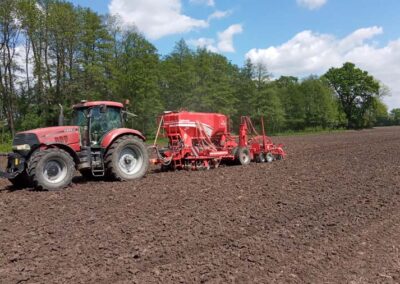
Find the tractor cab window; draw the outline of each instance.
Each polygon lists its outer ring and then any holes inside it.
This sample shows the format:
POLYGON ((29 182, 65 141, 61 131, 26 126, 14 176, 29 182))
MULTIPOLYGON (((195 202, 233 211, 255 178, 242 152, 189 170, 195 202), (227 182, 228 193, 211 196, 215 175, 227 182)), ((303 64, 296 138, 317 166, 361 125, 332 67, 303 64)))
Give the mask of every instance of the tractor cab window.
POLYGON ((91 109, 90 133, 91 139, 93 145, 99 144, 103 136, 108 132, 114 129, 122 127, 121 112, 121 108, 109 107, 105 108, 99 107, 95 107, 91 109))
POLYGON ((88 109, 82 108, 79 109, 75 109, 73 113, 73 121, 74 125, 82 127, 84 127, 88 125, 87 116, 84 111, 88 109))

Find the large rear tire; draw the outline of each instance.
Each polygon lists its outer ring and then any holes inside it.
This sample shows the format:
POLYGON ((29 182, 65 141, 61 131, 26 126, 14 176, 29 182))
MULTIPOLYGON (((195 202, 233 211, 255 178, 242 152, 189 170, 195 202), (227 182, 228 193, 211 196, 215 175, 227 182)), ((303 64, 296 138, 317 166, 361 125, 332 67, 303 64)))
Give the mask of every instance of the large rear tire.
POLYGON ((136 137, 131 135, 126 135, 119 138, 111 144, 105 156, 105 163, 107 175, 113 179, 121 181, 128 181, 137 179, 143 177, 147 172, 149 165, 148 153, 143 141, 136 137))
POLYGON ((34 152, 28 162, 28 174, 33 183, 34 188, 52 191, 60 190, 66 187, 70 184, 75 173, 75 165, 71 156, 64 150, 57 148, 50 148, 48 149, 34 152))

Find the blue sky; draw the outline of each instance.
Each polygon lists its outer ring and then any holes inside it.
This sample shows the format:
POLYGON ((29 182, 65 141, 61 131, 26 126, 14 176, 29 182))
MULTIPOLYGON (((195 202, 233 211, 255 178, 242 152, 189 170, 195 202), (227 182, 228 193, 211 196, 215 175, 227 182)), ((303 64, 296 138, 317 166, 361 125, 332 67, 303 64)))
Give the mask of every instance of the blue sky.
POLYGON ((273 76, 290 75, 302 77, 312 74, 322 74, 332 66, 339 66, 346 61, 355 62, 359 67, 368 71, 390 88, 391 96, 384 99, 390 108, 400 107, 400 52, 400 1, 394 0, 249 0, 98 0, 72 0, 74 4, 89 7, 101 14, 110 13, 120 15, 123 26, 135 25, 158 49, 160 54, 165 55, 171 51, 176 41, 183 38, 193 47, 202 46, 224 55, 236 64, 242 65, 246 58, 265 64, 273 76))

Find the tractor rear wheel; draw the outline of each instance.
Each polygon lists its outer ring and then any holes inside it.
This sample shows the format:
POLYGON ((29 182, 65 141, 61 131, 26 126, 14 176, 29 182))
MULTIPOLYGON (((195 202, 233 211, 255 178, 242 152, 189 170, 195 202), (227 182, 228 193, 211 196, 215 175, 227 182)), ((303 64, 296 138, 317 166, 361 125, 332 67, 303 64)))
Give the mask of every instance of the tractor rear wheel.
POLYGON ((241 148, 240 147, 237 153, 237 156, 239 161, 241 165, 247 165, 251 162, 250 153, 249 149, 244 147, 241 148))
POLYGON ((142 140, 132 135, 125 135, 114 141, 108 150, 105 156, 105 164, 108 176, 116 180, 125 181, 137 179, 142 177, 146 174, 149 164, 148 152, 142 140))
POLYGON ((48 149, 34 152, 28 162, 28 175, 32 180, 34 188, 52 191, 63 189, 70 184, 75 173, 75 165, 71 156, 64 150, 57 148, 50 148, 48 149))

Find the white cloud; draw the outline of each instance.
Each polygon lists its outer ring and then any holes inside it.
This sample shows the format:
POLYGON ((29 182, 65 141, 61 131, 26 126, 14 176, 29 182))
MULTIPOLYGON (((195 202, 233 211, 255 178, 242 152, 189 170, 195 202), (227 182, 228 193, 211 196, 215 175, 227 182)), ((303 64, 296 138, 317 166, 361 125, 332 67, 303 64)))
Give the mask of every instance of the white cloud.
POLYGON ((208 22, 205 20, 195 19, 183 14, 182 13, 182 9, 181 0, 150 0, 112 0, 109 6, 109 10, 112 15, 119 15, 124 25, 136 26, 139 31, 144 33, 148 37, 152 39, 158 39, 165 36, 174 34, 185 33, 197 28, 203 28, 208 27, 208 22))
POLYGON ((204 48, 205 48, 209 51, 214 52, 218 52, 218 48, 215 45, 215 40, 211 38, 200 38, 196 39, 193 39, 188 41, 188 43, 197 47, 204 48))
POLYGON ((264 63, 275 76, 286 75, 299 76, 297 77, 307 76, 311 74, 323 74, 331 67, 339 67, 346 62, 353 62, 360 68, 366 70, 389 87, 392 95, 384 99, 390 108, 400 107, 400 70, 400 39, 389 42, 386 46, 381 47, 376 45, 372 40, 378 35, 383 33, 382 27, 370 27, 357 30, 344 38, 336 38, 334 35, 313 33, 312 31, 304 31, 299 33, 282 45, 269 47, 265 49, 252 49, 246 54, 246 58, 250 59, 256 63, 264 63))
POLYGON ((305 7, 311 10, 313 10, 317 9, 321 7, 327 3, 327 0, 297 0, 298 5, 305 7))
POLYGON ((233 12, 229 10, 225 11, 220 11, 218 10, 216 11, 208 17, 208 21, 212 20, 213 19, 220 19, 228 16, 233 12))
POLYGON ((238 24, 235 24, 230 26, 222 32, 218 32, 218 43, 215 39, 209 38, 201 38, 189 41, 190 44, 200 47, 205 48, 210 51, 215 52, 235 52, 235 49, 233 45, 233 39, 234 35, 242 33, 243 31, 242 25, 238 24))
POLYGON ((215 1, 213 0, 190 0, 191 3, 198 4, 202 4, 213 7, 214 5, 215 7, 215 1))
POLYGON ((222 51, 223 52, 235 52, 235 50, 233 44, 233 39, 234 35, 242 33, 243 31, 242 25, 238 24, 234 24, 236 25, 232 25, 229 27, 224 31, 220 33, 218 33, 218 40, 219 38, 218 45, 218 50, 222 51))

